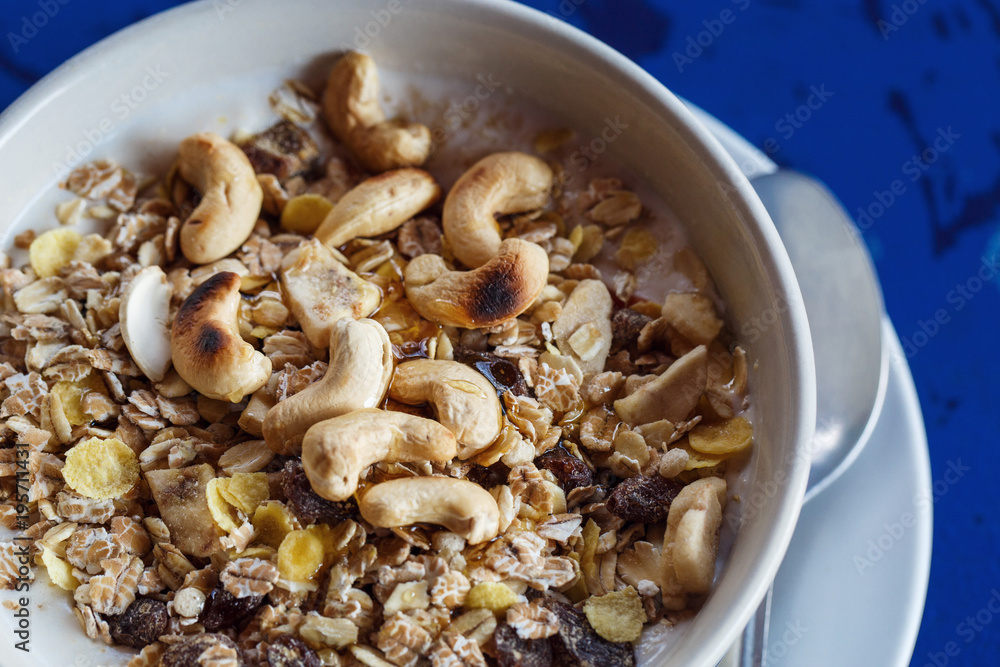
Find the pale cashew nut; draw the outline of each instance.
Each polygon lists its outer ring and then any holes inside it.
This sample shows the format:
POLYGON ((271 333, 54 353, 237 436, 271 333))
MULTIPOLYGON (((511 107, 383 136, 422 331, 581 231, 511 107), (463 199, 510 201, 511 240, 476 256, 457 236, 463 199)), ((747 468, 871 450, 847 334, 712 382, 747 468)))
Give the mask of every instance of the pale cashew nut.
POLYGON ((324 119, 335 137, 347 146, 363 166, 371 172, 380 172, 401 167, 418 166, 425 162, 431 151, 431 132, 425 125, 395 120, 387 120, 379 102, 379 83, 377 69, 374 62, 369 56, 356 52, 348 52, 338 60, 331 71, 321 102, 324 119))
POLYGON ((382 325, 371 319, 354 320, 344 317, 333 324, 330 335, 330 353, 328 369, 323 379, 277 404, 268 411, 262 425, 263 438, 274 452, 285 455, 297 453, 304 434, 316 423, 362 408, 377 407, 384 399, 392 375, 393 359, 390 340, 382 325))
POLYGON ((462 175, 449 192, 443 208, 442 222, 445 235, 456 258, 471 269, 481 266, 495 256, 501 244, 501 235, 495 216, 541 209, 547 203, 553 183, 553 171, 543 160, 525 153, 503 152, 490 155, 480 160, 462 175))
POLYGON ((194 264, 207 264, 226 256, 241 246, 250 235, 258 219, 263 199, 263 192, 249 160, 240 148, 216 134, 207 132, 193 135, 183 140, 180 145, 177 166, 179 176, 201 194, 201 201, 184 222, 180 232, 180 247, 185 257, 194 264))
POLYGON ((344 501, 357 491, 360 474, 370 465, 381 462, 451 461, 458 451, 455 437, 447 428, 432 420, 406 413, 371 409, 360 409, 346 414, 319 422, 309 429, 302 443, 302 458, 304 470, 314 490, 322 497, 332 501, 344 501))
POLYGON ((174 368, 189 385, 206 397, 235 403, 264 385, 270 377, 272 368, 270 360, 243 340, 239 334, 238 315, 241 279, 236 273, 220 272, 207 279, 190 294, 178 310, 171 329, 171 354, 174 368))
POLYGON ((376 527, 391 528, 401 527, 423 522, 441 525, 466 539, 469 544, 477 544, 493 538, 499 533, 499 510, 496 502, 490 493, 474 482, 446 477, 412 477, 386 481, 368 488, 359 500, 360 513, 366 521, 376 527))
POLYGON ((358 237, 372 237, 392 231, 437 201, 442 193, 440 187, 429 173, 420 169, 404 168, 383 173, 365 180, 345 194, 327 215, 315 233, 316 238, 329 246, 338 247, 358 237))
POLYGON ((439 422, 450 430, 456 437, 460 446, 458 456, 465 461, 494 442, 504 425, 501 405, 494 387, 481 373, 462 363, 445 360, 418 359, 399 364, 389 389, 390 397, 402 403, 412 405, 430 403, 439 422))
POLYGON ((416 257, 406 267, 404 279, 407 296, 418 313, 425 318, 441 324, 466 328, 482 328, 494 326, 517 316, 531 306, 547 283, 549 263, 547 253, 537 244, 510 237, 502 242, 496 254, 489 262, 472 271, 450 271, 441 256, 427 254, 416 257))

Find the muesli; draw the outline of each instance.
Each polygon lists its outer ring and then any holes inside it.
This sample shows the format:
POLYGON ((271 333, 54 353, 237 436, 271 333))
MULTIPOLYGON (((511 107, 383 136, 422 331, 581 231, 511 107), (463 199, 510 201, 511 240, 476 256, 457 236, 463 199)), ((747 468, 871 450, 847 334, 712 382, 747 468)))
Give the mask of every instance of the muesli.
MULTIPOLYGON (((637 225, 646 213, 640 197, 617 178, 595 178, 584 188, 570 188, 548 153, 566 132, 540 134, 536 154, 508 150, 482 156, 446 191, 422 168, 434 146, 429 127, 384 116, 375 65, 368 56, 349 52, 334 65, 321 96, 296 81, 270 101, 282 119, 257 134, 232 137, 200 132, 181 141, 172 171, 148 182, 107 160, 78 167, 64 184, 74 197, 57 208, 59 228, 16 237, 28 264, 0 269, 3 309, 0 331, 0 523, 34 538, 34 561, 66 595, 88 637, 140 650, 129 666, 333 666, 629 665, 644 627, 678 622, 696 611, 712 588, 727 490, 726 466, 740 464, 751 446, 746 355, 724 326, 707 270, 689 249, 678 250, 669 264, 692 287, 653 302, 636 293, 635 270, 654 253, 657 241, 637 225), (30 526, 17 525, 18 447, 28 447, 30 526), (83 215, 109 220, 106 234, 83 234, 74 229, 83 215), (610 277, 595 264, 603 255, 616 265, 610 277)), ((13 588, 17 567, 10 542, 0 544, 0 585, 13 588)))

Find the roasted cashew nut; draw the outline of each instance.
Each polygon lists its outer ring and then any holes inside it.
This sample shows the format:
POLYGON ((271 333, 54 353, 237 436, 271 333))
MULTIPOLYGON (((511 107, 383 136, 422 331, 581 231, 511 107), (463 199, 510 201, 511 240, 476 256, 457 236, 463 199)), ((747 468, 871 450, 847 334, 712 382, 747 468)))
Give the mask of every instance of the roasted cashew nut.
POLYGON ((345 194, 327 215, 315 233, 316 238, 329 246, 338 247, 358 237, 372 237, 392 231, 437 201, 442 193, 440 187, 429 173, 420 169, 404 168, 383 173, 365 180, 345 194))
POLYGON ((235 403, 264 385, 270 377, 272 368, 270 360, 243 340, 239 334, 238 311, 241 299, 239 290, 241 283, 240 276, 232 272, 220 272, 207 279, 190 294, 178 310, 171 329, 171 354, 174 368, 189 385, 206 397, 235 403))
POLYGON ((407 296, 420 315, 429 320, 445 325, 467 328, 481 328, 490 327, 515 317, 531 306, 546 284, 548 276, 548 255, 539 245, 516 238, 509 238, 502 242, 496 255, 483 266, 471 271, 450 271, 441 256, 427 254, 416 257, 406 267, 404 279, 407 296))
POLYGON ((465 460, 492 444, 499 434, 503 425, 501 405, 494 387, 483 375, 467 365, 455 361, 422 359, 402 363, 397 368, 389 389, 390 397, 404 404, 415 405, 430 403, 439 422, 455 434, 460 446, 458 457, 465 460))
POLYGON ((302 458, 304 470, 314 490, 322 497, 332 501, 344 501, 357 491, 360 474, 370 465, 381 462, 451 461, 458 451, 455 437, 447 428, 432 420, 406 413, 386 411, 378 409, 360 409, 343 415, 317 423, 308 430, 302 443, 302 458))
POLYGON ((365 169, 375 173, 408 166, 419 166, 425 162, 431 151, 430 129, 420 124, 386 119, 379 101, 379 85, 377 69, 374 62, 369 56, 355 52, 348 52, 338 60, 331 71, 321 102, 324 119, 335 137, 349 148, 365 169))
POLYGON ((333 324, 330 336, 330 356, 327 372, 321 381, 280 402, 268 411, 262 425, 264 439, 274 452, 285 455, 298 452, 303 436, 313 424, 363 408, 377 407, 384 399, 392 375, 393 359, 390 340, 382 325, 371 319, 354 320, 345 317, 333 324))
POLYGON ((193 135, 183 140, 180 145, 177 166, 179 176, 201 194, 201 202, 184 222, 180 232, 180 247, 185 257, 194 264, 207 264, 226 256, 241 246, 250 235, 259 217, 263 198, 263 192, 249 160, 240 148, 216 134, 207 132, 193 135))
POLYGON ((444 233, 456 258, 469 268, 482 266, 495 256, 501 244, 500 230, 495 217, 497 213, 503 215, 540 209, 547 203, 553 182, 553 172, 543 160, 525 153, 503 152, 490 155, 480 160, 462 175, 449 192, 444 204, 442 220, 444 233))
POLYGON ((411 477, 387 481, 369 487, 360 498, 359 507, 362 517, 375 527, 392 528, 401 527, 423 522, 441 525, 466 539, 469 544, 477 544, 493 538, 499 533, 499 510, 496 502, 487 490, 474 482, 446 477, 411 477))

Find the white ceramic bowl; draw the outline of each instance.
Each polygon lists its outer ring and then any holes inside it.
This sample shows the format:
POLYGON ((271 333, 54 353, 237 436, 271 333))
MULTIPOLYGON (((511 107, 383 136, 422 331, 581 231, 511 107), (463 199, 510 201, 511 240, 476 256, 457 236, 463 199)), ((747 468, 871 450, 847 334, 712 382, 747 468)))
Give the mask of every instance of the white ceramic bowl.
MULTIPOLYGON (((383 70, 444 75, 474 86, 477 75, 492 75, 520 98, 550 111, 583 137, 599 137, 607 119, 622 118, 630 127, 606 147, 608 154, 653 187, 682 221, 696 250, 710 268, 729 310, 730 327, 739 332, 756 319, 755 332, 740 337, 752 361, 751 382, 757 440, 747 476, 751 486, 743 501, 743 525, 710 597, 693 622, 670 633, 669 641, 645 638, 641 653, 645 664, 707 666, 716 664, 751 616, 777 570, 793 531, 807 479, 809 446, 814 422, 815 382, 806 318, 791 266, 769 217, 736 165, 675 96, 625 57, 559 20, 510 2, 482 0, 389 0, 360 3, 349 0, 205 0, 152 17, 109 38, 66 63, 23 96, 0 117, 0 222, 4 247, 9 245, 12 230, 50 224, 54 187, 73 162, 107 156, 151 172, 170 160, 179 139, 197 129, 255 123, 253 109, 264 106, 262 93, 249 83, 324 71, 336 50, 364 45, 383 70)), ((32 588, 32 654, 13 651, 10 612, 0 614, 5 665, 98 665, 118 662, 111 651, 84 638, 61 593, 50 591, 43 579, 32 588)))

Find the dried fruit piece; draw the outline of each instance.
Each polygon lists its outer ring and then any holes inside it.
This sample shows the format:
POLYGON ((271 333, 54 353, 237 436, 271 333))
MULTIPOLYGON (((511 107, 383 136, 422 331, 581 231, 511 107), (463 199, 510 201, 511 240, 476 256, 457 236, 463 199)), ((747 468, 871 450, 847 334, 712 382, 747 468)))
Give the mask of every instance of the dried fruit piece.
POLYGON ((213 665, 223 665, 227 667, 240 667, 244 664, 240 658, 237 646, 233 640, 223 634, 199 634, 186 637, 166 650, 160 660, 160 667, 199 667, 213 665))
POLYGON ((236 627, 240 622, 253 615, 256 610, 263 602, 263 596, 253 595, 242 598, 237 598, 230 594, 221 584, 212 590, 205 602, 203 609, 198 620, 210 631, 215 631, 221 628, 236 627))
POLYGON ((39 278, 46 278, 58 275, 61 269, 67 265, 73 260, 76 249, 83 237, 77 232, 68 228, 59 228, 42 233, 33 240, 29 248, 29 260, 31 267, 39 278))
POLYGON ((691 430, 688 436, 688 442, 691 448, 698 452, 715 456, 723 456, 742 451, 751 445, 753 436, 752 424, 743 417, 736 417, 717 424, 706 424, 700 423, 691 430))
POLYGON ((319 150, 308 132, 288 120, 283 120, 238 144, 246 155, 257 174, 273 174, 279 181, 284 182, 291 177, 309 170, 319 157, 319 150))
POLYGON ((554 611, 559 618, 560 623, 558 632, 550 639, 555 665, 577 665, 581 667, 604 667, 610 665, 618 667, 635 667, 636 661, 632 645, 627 643, 615 643, 606 640, 596 633, 580 612, 569 605, 550 599, 545 604, 554 611))
POLYGON ((544 639, 528 640, 521 638, 513 628, 506 624, 500 624, 494 634, 494 639, 498 662, 500 667, 550 667, 552 663, 552 650, 550 646, 550 642, 544 639))
POLYGON ((296 515, 302 521, 308 523, 321 522, 334 524, 357 515, 358 510, 357 504, 353 498, 345 501, 335 502, 324 499, 315 493, 305 473, 301 460, 297 458, 287 461, 281 475, 282 490, 296 515))
POLYGON ((657 474, 649 477, 638 475, 625 480, 616 486, 606 502, 606 509, 626 521, 649 524, 665 521, 668 515, 671 503, 682 488, 680 484, 657 474))
POLYGON ((470 590, 466 598, 465 605, 466 609, 488 609, 498 614, 504 612, 518 600, 517 594, 509 587, 503 583, 491 582, 480 582, 470 590))
POLYGON ((465 477, 488 490, 506 482, 511 469, 503 461, 499 461, 487 467, 476 464, 474 464, 465 477))
POLYGON ((523 375, 514 363, 509 360, 488 352, 482 352, 458 345, 453 352, 454 360, 472 366, 482 374, 496 389, 499 397, 508 390, 519 396, 524 396, 528 393, 523 375))
POLYGON ((132 449, 116 438, 103 439, 94 437, 76 445, 66 452, 66 463, 61 472, 68 486, 82 496, 95 499, 108 499, 121 497, 134 486, 139 479, 139 466, 137 457, 132 449))
POLYGON ((585 463, 571 454, 561 446, 559 446, 548 451, 536 460, 536 465, 549 471, 556 477, 566 494, 575 488, 589 486, 593 481, 593 473, 585 463))
POLYGON ((299 639, 288 635, 283 635, 278 637, 269 644, 265 651, 267 667, 321 667, 322 663, 316 652, 299 639))
POLYGON ((220 532, 213 518, 207 499, 207 485, 214 477, 214 470, 210 464, 200 464, 180 469, 167 469, 146 472, 145 476, 162 518, 169 530, 176 547, 183 553, 199 557, 207 557, 222 547, 219 541, 220 532))
POLYGON ((289 200, 282 212, 280 224, 282 228, 295 233, 304 234, 312 234, 318 228, 334 205, 331 201, 321 195, 308 193, 297 196, 289 200))
POLYGON ((610 351, 613 354, 623 349, 634 350, 636 346, 640 333, 647 324, 651 322, 652 318, 629 308, 621 308, 615 312, 612 318, 612 345, 610 351))
POLYGON ((121 615, 106 617, 112 638, 118 643, 135 648, 142 648, 156 641, 162 635, 167 633, 168 627, 168 616, 167 605, 161 601, 146 597, 140 597, 133 602, 121 615))
POLYGON ((588 622, 600 636, 612 642, 635 642, 639 637, 646 619, 646 614, 641 600, 635 588, 629 586, 622 590, 612 592, 602 596, 593 596, 585 602, 584 609, 588 622))

